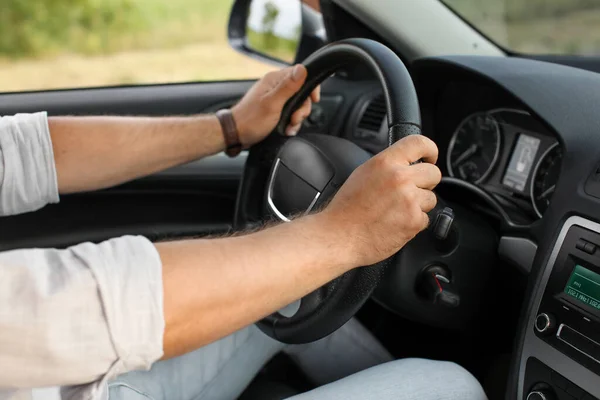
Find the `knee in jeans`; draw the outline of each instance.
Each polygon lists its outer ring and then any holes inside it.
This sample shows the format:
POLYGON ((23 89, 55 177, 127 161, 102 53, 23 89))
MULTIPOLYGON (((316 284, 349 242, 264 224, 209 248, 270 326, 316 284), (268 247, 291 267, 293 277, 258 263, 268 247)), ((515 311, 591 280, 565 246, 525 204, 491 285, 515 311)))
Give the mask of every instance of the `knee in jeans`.
POLYGON ((434 385, 437 383, 444 383, 444 388, 449 399, 461 399, 486 400, 486 396, 480 384, 474 376, 461 366, 453 362, 429 360, 425 359, 403 359, 395 362, 393 368, 396 373, 400 374, 409 372, 422 377, 427 377, 427 381, 434 385))

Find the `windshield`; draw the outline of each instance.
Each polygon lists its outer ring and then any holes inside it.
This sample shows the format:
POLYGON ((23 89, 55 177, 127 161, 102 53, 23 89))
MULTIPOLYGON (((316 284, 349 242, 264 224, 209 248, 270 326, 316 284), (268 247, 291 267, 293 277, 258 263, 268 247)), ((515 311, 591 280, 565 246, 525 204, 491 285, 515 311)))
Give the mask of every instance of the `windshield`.
POLYGON ((440 0, 489 38, 501 46, 513 52, 529 54, 596 55, 600 55, 600 0, 440 0))

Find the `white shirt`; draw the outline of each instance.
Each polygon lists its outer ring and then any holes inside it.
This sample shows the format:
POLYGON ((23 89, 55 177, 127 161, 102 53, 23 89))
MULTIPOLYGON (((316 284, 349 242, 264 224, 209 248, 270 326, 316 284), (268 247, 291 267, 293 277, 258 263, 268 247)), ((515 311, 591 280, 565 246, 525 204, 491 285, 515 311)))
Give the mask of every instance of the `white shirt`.
MULTIPOLYGON (((105 383, 115 376, 135 369, 147 369, 162 356, 164 322, 161 260, 153 243, 142 237, 127 236, 99 244, 85 243, 65 250, 33 249, 0 252, 0 399, 46 398, 51 394, 58 398, 58 389, 31 389, 61 385, 60 393, 63 399, 104 399, 108 397, 105 383)), ((55 163, 46 113, 0 117, 0 216, 29 212, 59 201, 55 163)))

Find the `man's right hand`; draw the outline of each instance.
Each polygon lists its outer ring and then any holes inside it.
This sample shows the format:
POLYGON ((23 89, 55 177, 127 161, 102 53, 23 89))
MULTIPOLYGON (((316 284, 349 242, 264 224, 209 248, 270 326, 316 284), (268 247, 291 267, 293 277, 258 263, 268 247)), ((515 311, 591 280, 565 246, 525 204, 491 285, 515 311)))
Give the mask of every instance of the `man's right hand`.
POLYGON ((338 235, 340 246, 344 247, 352 258, 354 267, 373 264, 391 256, 430 224, 426 213, 435 207, 437 201, 432 189, 441 181, 441 173, 438 167, 434 165, 437 160, 438 150, 434 142, 424 136, 414 135, 404 138, 377 155, 355 170, 327 207, 318 217, 329 232, 334 232, 338 235), (422 159, 423 163, 414 163, 422 159))
POLYGON ((394 254, 428 224, 427 212, 434 207, 436 200, 432 190, 442 178, 439 169, 433 165, 437 158, 437 148, 432 141, 422 136, 410 136, 400 141, 371 159, 355 170, 328 206, 321 212, 251 234, 219 239, 204 239, 160 243, 156 245, 163 264, 164 308, 166 326, 164 336, 164 351, 167 358, 185 353, 225 336, 264 317, 311 292, 353 268, 376 263, 394 254), (422 159, 423 163, 410 165, 422 159))

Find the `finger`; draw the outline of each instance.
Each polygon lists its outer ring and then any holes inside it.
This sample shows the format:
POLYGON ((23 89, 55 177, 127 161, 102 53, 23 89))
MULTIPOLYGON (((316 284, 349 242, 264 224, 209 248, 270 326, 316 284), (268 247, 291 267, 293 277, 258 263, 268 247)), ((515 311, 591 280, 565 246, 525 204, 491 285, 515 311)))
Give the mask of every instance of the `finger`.
POLYGON ((307 118, 310 114, 311 113, 312 105, 311 99, 306 99, 306 100, 300 108, 296 111, 295 111, 290 120, 290 124, 293 125, 297 125, 303 122, 303 120, 307 118))
POLYGON ((414 183, 418 187, 423 189, 432 190, 440 183, 442 176, 440 169, 436 166, 432 164, 426 163, 420 163, 409 166, 409 172, 414 183))
POLYGON ((275 101, 282 105, 297 92, 303 85, 307 75, 307 70, 303 65, 299 64, 292 67, 287 68, 283 70, 285 73, 283 77, 270 93, 271 101, 275 101))
POLYGON ((315 103, 317 103, 320 101, 321 97, 321 88, 322 87, 318 86, 311 92, 311 97, 310 95, 311 100, 315 103))
POLYGON ((299 131, 301 127, 301 122, 300 124, 294 125, 290 125, 287 127, 285 132, 286 136, 296 136, 299 131))
POLYGON ((434 209, 437 204, 437 197, 433 191, 422 189, 418 189, 417 196, 419 204, 422 211, 426 213, 434 209))
POLYGON ((423 212, 422 215, 422 219, 423 219, 421 227, 421 231, 422 231, 428 228, 431 222, 430 219, 429 215, 425 212, 423 212))
POLYGON ((430 139, 422 135, 408 135, 394 144, 388 149, 385 150, 395 159, 406 165, 409 165, 422 159, 425 162, 433 164, 437 161, 438 155, 438 149, 435 143, 430 139))

